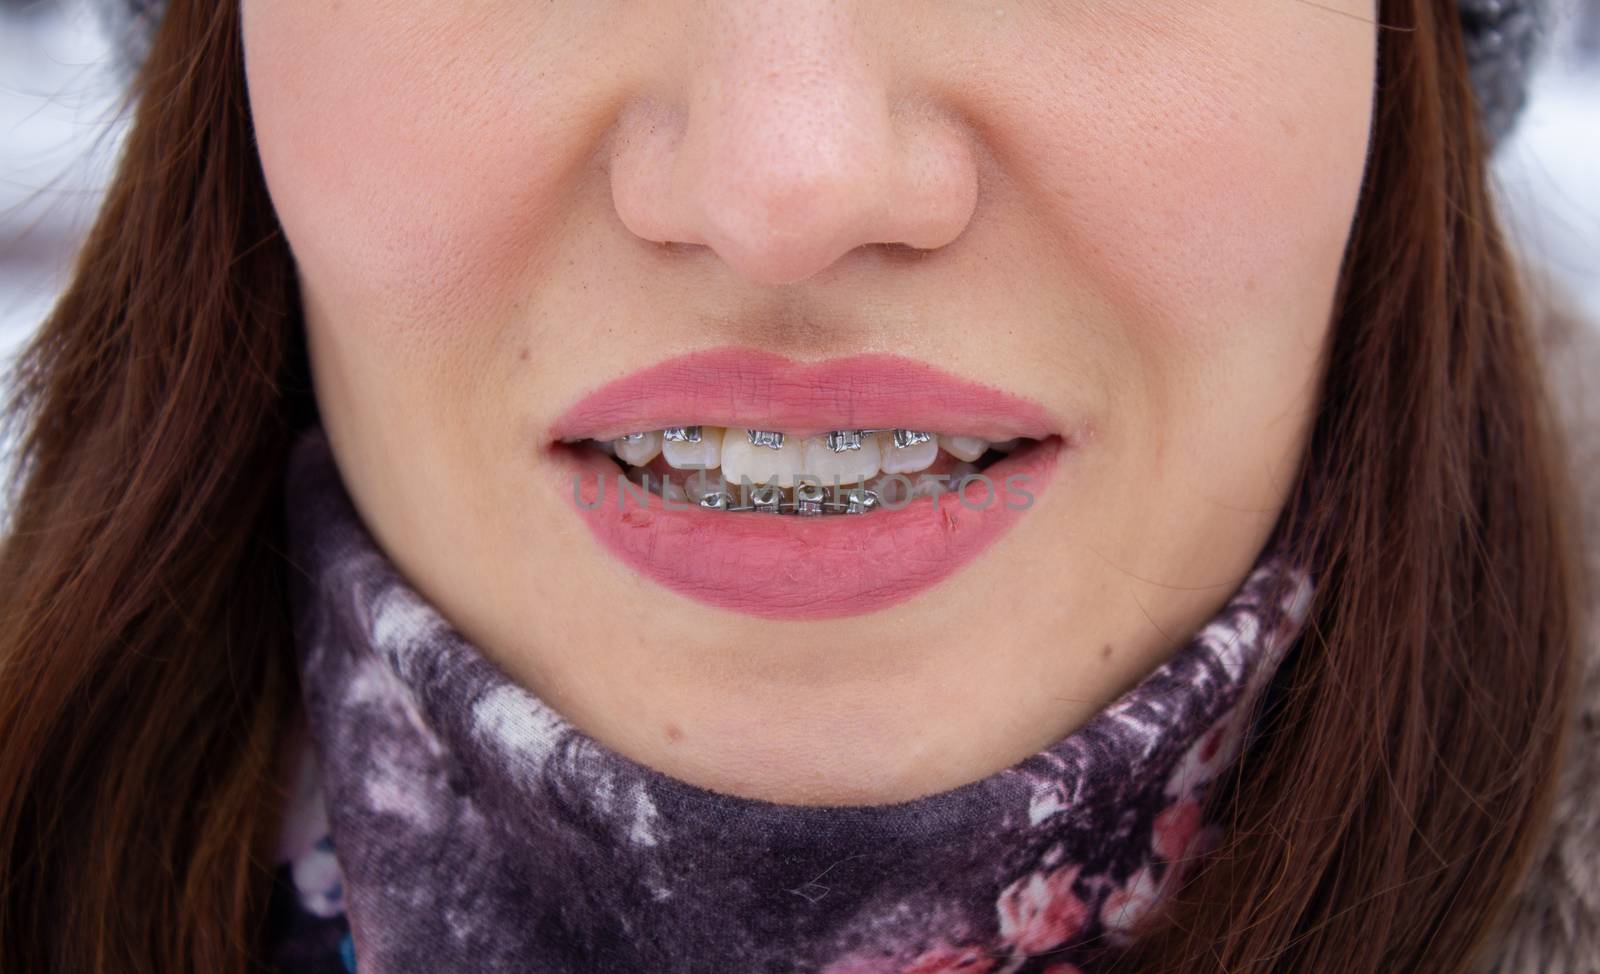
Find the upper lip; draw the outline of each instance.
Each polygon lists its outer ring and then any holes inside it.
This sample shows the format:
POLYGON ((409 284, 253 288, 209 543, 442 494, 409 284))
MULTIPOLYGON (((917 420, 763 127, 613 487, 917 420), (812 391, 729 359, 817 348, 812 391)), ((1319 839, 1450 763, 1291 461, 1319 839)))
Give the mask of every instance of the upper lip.
POLYGON ((920 360, 887 354, 864 354, 802 363, 766 351, 740 347, 722 347, 681 355, 614 380, 587 394, 551 424, 550 440, 610 439, 627 433, 690 424, 775 430, 799 437, 838 429, 905 428, 982 437, 991 441, 1047 437, 1059 429, 1045 409, 1034 401, 954 375, 920 360))

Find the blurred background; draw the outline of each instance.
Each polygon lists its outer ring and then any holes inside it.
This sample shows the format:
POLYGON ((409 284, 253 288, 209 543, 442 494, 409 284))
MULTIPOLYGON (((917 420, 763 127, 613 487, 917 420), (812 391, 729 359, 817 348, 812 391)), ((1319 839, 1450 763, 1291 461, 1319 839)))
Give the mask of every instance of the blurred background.
MULTIPOLYGON (((89 0, 0 0, 0 361, 8 360, 48 311, 98 205, 126 126, 119 112, 122 83, 114 68, 113 45, 89 0)), ((1541 257, 1549 270, 1581 300, 1591 321, 1600 322, 1600 0, 1552 0, 1551 31, 1519 126, 1497 152, 1493 177, 1516 245, 1541 257)))

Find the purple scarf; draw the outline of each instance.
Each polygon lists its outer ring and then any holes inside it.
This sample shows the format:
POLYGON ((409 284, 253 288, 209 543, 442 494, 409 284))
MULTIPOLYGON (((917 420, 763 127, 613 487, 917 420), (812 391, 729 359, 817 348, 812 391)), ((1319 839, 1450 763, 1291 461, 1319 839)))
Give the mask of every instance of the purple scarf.
POLYGON ((787 806, 707 791, 643 767, 586 736, 488 661, 411 588, 369 536, 345 491, 320 428, 298 442, 288 472, 293 606, 309 736, 299 793, 285 827, 271 937, 279 964, 288 972, 796 972, 913 974, 1090 971, 1096 950, 1118 946, 1129 923, 1182 881, 1186 862, 1215 844, 1221 829, 1202 817, 1209 784, 1236 758, 1248 736, 1250 711, 1303 623, 1310 593, 1308 577, 1269 553, 1220 613, 1162 665, 1078 730, 1043 751, 974 783, 900 804, 846 807, 787 806))

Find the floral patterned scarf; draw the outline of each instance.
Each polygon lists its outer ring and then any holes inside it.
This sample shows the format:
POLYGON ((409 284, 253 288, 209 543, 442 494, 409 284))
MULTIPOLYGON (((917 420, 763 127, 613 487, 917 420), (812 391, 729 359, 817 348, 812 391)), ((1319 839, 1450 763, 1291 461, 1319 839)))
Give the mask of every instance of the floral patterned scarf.
POLYGON ((1185 863, 1218 840, 1221 829, 1202 817, 1208 787, 1246 746, 1252 708, 1303 624, 1311 590, 1308 576, 1268 553, 1215 619, 1123 696, 1060 742, 982 780, 905 803, 830 808, 776 804, 703 790, 634 762, 586 736, 484 657, 410 587, 368 534, 345 492, 321 429, 313 427, 297 443, 288 472, 293 602, 308 733, 297 794, 283 833, 279 889, 270 924, 276 961, 289 974, 320 972, 823 972, 827 974, 903 974, 1091 971, 1095 945, 1117 946, 1131 922, 1182 880, 1185 863))

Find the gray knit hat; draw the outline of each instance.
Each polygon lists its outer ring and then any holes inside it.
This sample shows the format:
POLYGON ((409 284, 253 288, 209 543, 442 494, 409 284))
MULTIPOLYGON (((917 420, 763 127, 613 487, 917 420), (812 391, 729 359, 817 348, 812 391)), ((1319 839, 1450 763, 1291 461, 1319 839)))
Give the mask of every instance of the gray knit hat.
MULTIPOLYGON (((1492 146, 1501 143, 1512 128, 1525 103, 1528 76, 1546 33, 1546 0, 1457 0, 1471 75, 1485 131, 1492 146)), ((125 81, 146 56, 150 41, 165 5, 165 0, 94 0, 102 14, 109 38, 116 51, 119 71, 125 81)))
POLYGON ((1458 0, 1470 73, 1483 123, 1491 144, 1500 144, 1513 127, 1525 103, 1528 78, 1547 32, 1547 0, 1458 0))

